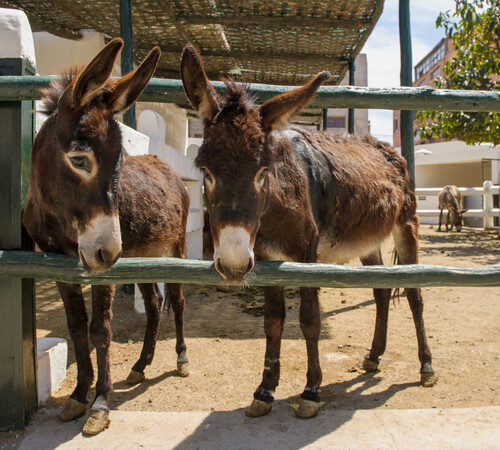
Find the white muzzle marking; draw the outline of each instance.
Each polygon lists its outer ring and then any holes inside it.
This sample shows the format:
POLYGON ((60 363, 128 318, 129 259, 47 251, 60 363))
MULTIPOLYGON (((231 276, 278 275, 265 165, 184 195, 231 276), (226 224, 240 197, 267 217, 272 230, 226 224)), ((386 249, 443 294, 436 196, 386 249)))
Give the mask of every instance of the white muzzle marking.
POLYGON ((87 226, 84 232, 78 236, 78 244, 80 256, 82 255, 88 268, 93 272, 97 272, 105 270, 113 264, 121 253, 122 249, 122 245, 119 218, 118 214, 114 215, 108 215, 100 214, 92 219, 87 226))
POLYGON ((222 266, 236 272, 241 271, 248 267, 250 259, 253 259, 254 255, 253 249, 250 248, 250 234, 244 227, 239 227, 227 226, 220 231, 219 240, 219 245, 215 247, 214 257, 214 261, 220 260, 222 266))

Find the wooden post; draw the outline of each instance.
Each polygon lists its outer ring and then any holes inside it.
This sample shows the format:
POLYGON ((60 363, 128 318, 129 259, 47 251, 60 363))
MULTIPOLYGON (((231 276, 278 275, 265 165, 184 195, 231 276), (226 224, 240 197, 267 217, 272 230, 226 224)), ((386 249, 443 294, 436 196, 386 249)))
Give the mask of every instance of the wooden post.
POLYGON ((485 230, 494 228, 494 217, 490 211, 493 209, 494 205, 493 195, 490 192, 490 190, 493 186, 493 182, 489 180, 483 181, 483 187, 484 191, 483 196, 483 225, 485 230))
MULTIPOLYGON (((37 404, 36 383, 35 320, 35 301, 34 280, 10 276, 0 278, 0 431, 23 428, 36 408, 37 404)), ((14 249, 33 250, 32 243, 22 235, 21 215, 29 186, 29 176, 34 128, 32 111, 34 107, 33 101, 18 101, 0 102, 0 249, 14 249)), ((0 75, 35 75, 35 69, 25 58, 2 58, 0 62, 0 75)))
MULTIPOLYGON (((349 108, 348 113, 348 133, 350 134, 354 134, 355 127, 354 110, 353 108, 349 108)), ((353 59, 349 59, 348 63, 349 69, 349 85, 354 87, 355 83, 355 62, 353 59)))
MULTIPOLYGON (((412 86, 412 50, 411 37, 410 14, 410 0, 399 0, 399 25, 401 61, 400 81, 402 86, 412 86)), ((401 151, 407 162, 409 176, 411 189, 415 191, 415 168, 414 145, 413 127, 414 111, 408 110, 401 110, 401 151)))
MULTIPOLYGON (((119 10, 120 14, 120 30, 121 36, 124 41, 124 46, 121 55, 121 68, 122 76, 132 71, 133 69, 133 53, 132 30, 131 0, 120 0, 120 6, 119 10)), ((123 119, 125 124, 135 129, 136 127, 135 107, 133 104, 124 115, 123 119)))
POLYGON ((322 117, 322 128, 325 132, 327 130, 328 126, 328 108, 323 108, 322 117))

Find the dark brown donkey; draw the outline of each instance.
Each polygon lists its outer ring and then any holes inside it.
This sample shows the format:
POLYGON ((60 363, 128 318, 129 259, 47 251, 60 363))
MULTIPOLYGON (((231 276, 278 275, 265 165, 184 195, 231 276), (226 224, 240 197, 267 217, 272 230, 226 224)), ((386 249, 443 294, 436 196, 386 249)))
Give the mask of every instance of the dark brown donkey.
MULTIPOLYGON (((418 221, 414 194, 410 190, 405 161, 387 145, 371 139, 312 132, 288 127, 288 118, 311 101, 321 83, 329 76, 325 71, 304 86, 272 98, 259 107, 254 104, 244 87, 227 81, 227 92, 221 99, 207 79, 200 58, 192 46, 187 46, 180 61, 185 93, 204 122, 204 140, 196 160, 197 166, 204 172, 205 197, 215 249, 214 256, 215 265, 221 276, 230 283, 240 283, 253 266, 254 259, 344 263, 354 258, 360 258, 364 265, 382 264, 380 249, 381 242, 392 233, 401 264, 416 264, 418 251, 418 221)), ((262 382, 254 394, 254 401, 247 412, 248 416, 260 416, 270 411, 280 372, 280 345, 285 315, 283 287, 266 287, 265 292, 265 315, 264 324, 267 342, 262 382)), ((300 418, 313 417, 322 405, 318 392, 322 379, 318 353, 318 340, 320 332, 320 313, 317 288, 301 288, 300 326, 305 337, 308 357, 307 382, 297 413, 300 418)), ((410 288, 407 293, 417 332, 422 386, 432 386, 436 379, 431 364, 431 355, 425 333, 422 315, 423 305, 420 289, 410 288)), ((390 289, 374 289, 377 313, 375 331, 372 347, 364 362, 365 370, 377 370, 380 355, 385 351, 390 289)))
MULTIPOLYGON (((155 156, 127 156, 123 150, 120 128, 114 116, 131 106, 137 99, 154 73, 160 53, 155 47, 136 70, 116 81, 108 80, 123 43, 121 39, 114 39, 77 75, 72 73, 53 83, 44 93, 46 112, 49 116, 35 139, 32 155, 31 187, 22 222, 32 238, 43 251, 78 256, 87 273, 96 273, 108 269, 121 256, 159 257, 164 256, 184 257, 189 197, 179 177, 170 167, 155 156)), ((109 350, 111 338, 111 306, 115 287, 108 285, 92 286, 92 316, 89 329, 81 285, 57 283, 66 311, 69 332, 74 344, 78 372, 77 385, 58 418, 68 421, 84 414, 87 408, 87 394, 94 378, 89 346, 88 334, 97 352, 98 375, 95 400, 83 430, 85 434, 97 434, 109 424, 107 398, 111 390, 109 350)), ((139 284, 145 303, 147 318, 144 345, 139 359, 130 372, 127 382, 138 383, 144 379, 144 368, 152 362, 159 323, 159 314, 162 297, 156 284, 139 284)), ((168 297, 175 314, 179 374, 187 377, 188 371, 183 332, 184 300, 180 284, 168 284, 168 297)))

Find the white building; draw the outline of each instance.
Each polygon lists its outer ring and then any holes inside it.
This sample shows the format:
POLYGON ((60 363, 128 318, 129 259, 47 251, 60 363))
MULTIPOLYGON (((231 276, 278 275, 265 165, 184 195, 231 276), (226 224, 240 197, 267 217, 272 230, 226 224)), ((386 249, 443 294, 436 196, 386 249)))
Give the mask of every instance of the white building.
MULTIPOLYGON (((327 115, 327 130, 336 134, 348 134, 348 109, 337 109, 329 108, 327 115)), ((354 109, 354 135, 364 136, 370 134, 370 126, 368 118, 368 109, 354 109)), ((367 58, 366 54, 359 54, 355 59, 354 84, 357 86, 368 86, 367 67, 367 58)), ((349 72, 347 72, 344 77, 340 85, 345 86, 349 84, 349 72)))
MULTIPOLYGON (((500 146, 494 146, 490 144, 485 144, 474 146, 468 145, 461 141, 449 141, 429 144, 415 145, 416 183, 416 188, 435 188, 447 185, 455 185, 459 187, 481 187, 484 181, 491 180, 495 186, 499 184, 500 170, 500 146)), ((428 210, 438 208, 438 200, 436 196, 417 196, 418 209, 428 210)), ((482 196, 465 196, 463 208, 482 209, 482 196)), ((481 227, 484 219, 477 217, 469 217, 465 219, 465 225, 481 227)), ((421 223, 438 224, 438 217, 421 217, 421 223)))

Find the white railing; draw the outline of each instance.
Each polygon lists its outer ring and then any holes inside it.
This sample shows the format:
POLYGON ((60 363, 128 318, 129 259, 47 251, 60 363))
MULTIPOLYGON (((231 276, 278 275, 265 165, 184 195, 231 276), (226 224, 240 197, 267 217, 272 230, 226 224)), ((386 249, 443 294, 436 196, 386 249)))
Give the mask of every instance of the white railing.
MULTIPOLYGON (((500 213, 499 208, 493 208, 493 195, 499 195, 499 186, 493 185, 492 181, 487 180, 483 183, 483 187, 474 187, 470 188, 460 187, 458 189, 462 196, 483 196, 483 209, 470 209, 464 213, 464 217, 483 217, 485 230, 486 229, 494 228, 494 217, 500 217, 500 213)), ((443 188, 416 188, 416 196, 438 196, 442 189, 443 188)), ((440 211, 439 209, 417 209, 417 214, 421 217, 439 217, 440 211)), ((442 214, 447 214, 448 210, 444 209, 442 214)))

